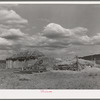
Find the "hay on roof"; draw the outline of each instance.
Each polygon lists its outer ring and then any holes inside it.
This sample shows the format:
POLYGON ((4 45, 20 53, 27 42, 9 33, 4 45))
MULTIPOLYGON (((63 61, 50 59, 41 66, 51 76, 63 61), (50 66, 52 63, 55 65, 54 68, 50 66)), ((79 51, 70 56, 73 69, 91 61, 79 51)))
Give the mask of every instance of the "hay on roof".
POLYGON ((36 58, 41 57, 45 55, 41 52, 37 50, 24 50, 20 51, 15 54, 12 54, 14 55, 10 57, 5 60, 13 60, 14 61, 19 60, 20 61, 32 59, 38 59, 36 58))

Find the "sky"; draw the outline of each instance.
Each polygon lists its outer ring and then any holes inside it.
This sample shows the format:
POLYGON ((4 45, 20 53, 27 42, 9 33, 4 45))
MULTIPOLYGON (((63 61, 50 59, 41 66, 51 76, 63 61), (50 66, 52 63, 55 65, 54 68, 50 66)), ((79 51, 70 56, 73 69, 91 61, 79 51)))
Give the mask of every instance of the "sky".
POLYGON ((74 55, 83 56, 93 54, 99 54, 100 52, 100 5, 98 4, 70 4, 0 4, 0 60, 9 56, 13 53, 22 49, 32 48, 34 49, 38 49, 47 55, 54 57, 65 59, 66 59, 71 56, 76 56, 74 55))

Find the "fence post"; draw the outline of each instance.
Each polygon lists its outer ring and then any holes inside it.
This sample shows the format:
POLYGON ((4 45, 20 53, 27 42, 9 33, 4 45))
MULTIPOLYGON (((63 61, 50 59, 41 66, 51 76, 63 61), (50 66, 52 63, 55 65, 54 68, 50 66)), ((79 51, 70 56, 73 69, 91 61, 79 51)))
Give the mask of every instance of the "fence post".
POLYGON ((76 65, 78 72, 79 70, 79 65, 78 56, 76 54, 76 65))

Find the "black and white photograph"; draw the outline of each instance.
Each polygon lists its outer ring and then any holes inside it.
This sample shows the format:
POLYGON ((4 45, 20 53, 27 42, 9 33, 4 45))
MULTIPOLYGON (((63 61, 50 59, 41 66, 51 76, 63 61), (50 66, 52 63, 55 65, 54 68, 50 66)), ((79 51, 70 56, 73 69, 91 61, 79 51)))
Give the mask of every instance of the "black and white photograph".
POLYGON ((6 4, 0 3, 0 90, 5 89, 30 89, 34 90, 39 89, 43 90, 40 92, 46 92, 51 93, 50 89, 59 89, 66 90, 73 89, 77 90, 88 89, 100 89, 100 4, 66 4, 48 4, 22 3, 11 3, 6 4), (48 89, 48 91, 44 90, 43 89, 48 89))

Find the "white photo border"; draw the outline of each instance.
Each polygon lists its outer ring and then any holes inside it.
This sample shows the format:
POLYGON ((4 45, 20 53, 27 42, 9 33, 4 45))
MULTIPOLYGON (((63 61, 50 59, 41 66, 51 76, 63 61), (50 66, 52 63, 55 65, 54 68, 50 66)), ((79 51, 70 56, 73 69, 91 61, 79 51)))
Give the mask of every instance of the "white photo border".
MULTIPOLYGON (((0 92, 0 99, 100 99, 100 90, 76 90, 72 89, 74 90, 68 89, 69 90, 59 89, 54 90, 49 89, 51 90, 43 89, 45 90, 41 89, 43 90, 33 89, 35 90, 27 89, 14 89, 16 90, 12 89, 1 89, 0 92), (50 91, 51 91, 53 92, 48 92, 50 91), (46 90, 47 92, 45 92, 46 90)), ((0 4, 17 4, 15 3, 20 4, 65 4, 63 5, 68 4, 100 4, 100 1, 46 1, 48 2, 44 1, 21 1, 23 2, 19 1, 0 1, 0 4)))

